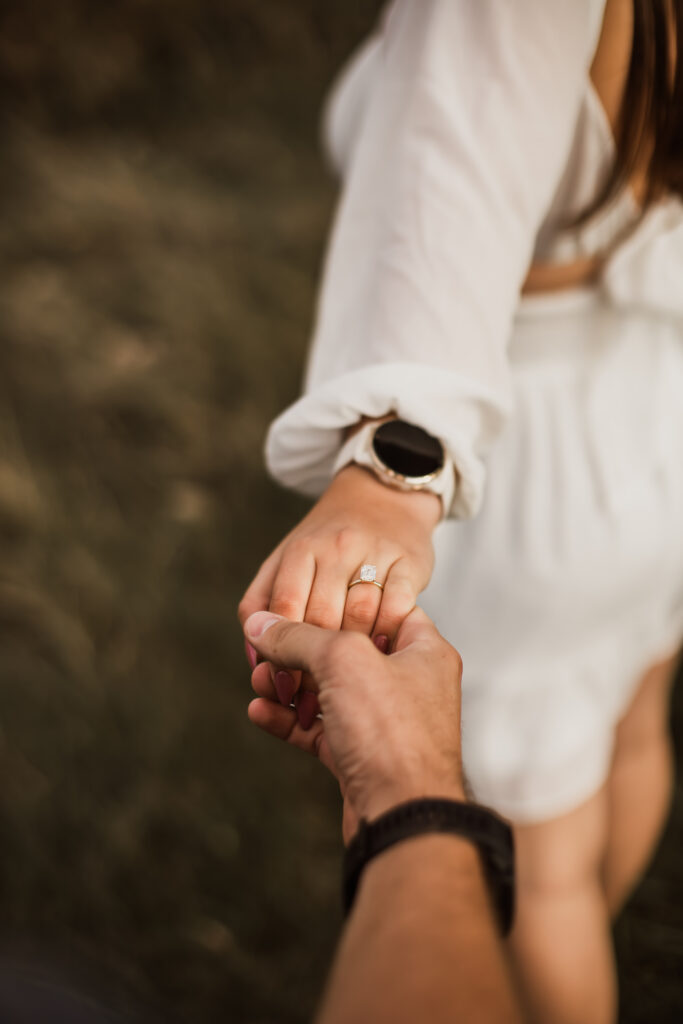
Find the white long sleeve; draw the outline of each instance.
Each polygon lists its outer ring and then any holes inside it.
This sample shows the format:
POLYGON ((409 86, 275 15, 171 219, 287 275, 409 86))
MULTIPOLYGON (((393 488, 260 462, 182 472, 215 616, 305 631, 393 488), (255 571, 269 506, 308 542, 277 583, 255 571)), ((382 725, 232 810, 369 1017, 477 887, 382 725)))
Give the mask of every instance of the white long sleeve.
POLYGON ((265 448, 270 472, 283 483, 314 496, 327 486, 344 428, 364 416, 376 417, 391 411, 442 438, 453 456, 460 481, 450 514, 464 518, 477 512, 485 481, 485 458, 510 409, 510 384, 506 350, 519 293, 531 259, 535 238, 566 164, 601 24, 605 0, 394 0, 380 39, 365 104, 349 150, 344 183, 328 250, 304 395, 272 424, 265 448))

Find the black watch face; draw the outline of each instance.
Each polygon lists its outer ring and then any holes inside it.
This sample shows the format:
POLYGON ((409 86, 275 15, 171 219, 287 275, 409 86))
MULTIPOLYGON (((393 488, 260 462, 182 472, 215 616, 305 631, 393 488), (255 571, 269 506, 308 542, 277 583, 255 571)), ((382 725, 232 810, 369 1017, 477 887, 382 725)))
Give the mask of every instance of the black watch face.
POLYGON ((390 420, 380 425, 375 432, 373 439, 373 448, 380 461, 391 470, 403 476, 415 478, 431 476, 440 470, 444 463, 444 451, 440 441, 420 428, 401 420, 390 420))

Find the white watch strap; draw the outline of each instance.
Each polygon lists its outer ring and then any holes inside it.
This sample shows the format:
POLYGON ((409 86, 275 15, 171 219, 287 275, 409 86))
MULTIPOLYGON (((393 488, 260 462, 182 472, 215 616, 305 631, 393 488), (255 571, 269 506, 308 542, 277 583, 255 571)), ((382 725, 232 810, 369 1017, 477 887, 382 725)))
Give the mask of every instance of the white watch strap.
MULTIPOLYGON (((354 463, 374 470, 375 468, 370 452, 371 439, 378 425, 377 421, 366 424, 344 442, 333 465, 333 476, 347 465, 354 463)), ((445 459, 444 466, 435 479, 418 489, 436 494, 441 500, 442 506, 442 518, 448 516, 454 499, 456 488, 456 476, 454 464, 444 445, 445 459)), ((387 486, 392 486, 386 480, 380 480, 387 486)))
POLYGON ((361 465, 371 465, 372 461, 369 455, 368 446, 370 438, 376 426, 376 423, 368 423, 348 438, 341 447, 333 466, 333 476, 347 465, 354 462, 361 465))

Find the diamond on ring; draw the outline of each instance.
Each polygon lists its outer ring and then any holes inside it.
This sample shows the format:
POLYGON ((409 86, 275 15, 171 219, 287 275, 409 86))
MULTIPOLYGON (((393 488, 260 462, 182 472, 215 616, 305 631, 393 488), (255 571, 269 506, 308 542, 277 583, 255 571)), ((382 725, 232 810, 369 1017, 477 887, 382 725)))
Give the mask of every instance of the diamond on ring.
POLYGON ((346 589, 350 589, 358 584, 365 583, 373 585, 383 591, 384 585, 378 581, 376 577, 377 573, 377 568, 374 564, 365 563, 360 568, 358 578, 351 581, 346 589))

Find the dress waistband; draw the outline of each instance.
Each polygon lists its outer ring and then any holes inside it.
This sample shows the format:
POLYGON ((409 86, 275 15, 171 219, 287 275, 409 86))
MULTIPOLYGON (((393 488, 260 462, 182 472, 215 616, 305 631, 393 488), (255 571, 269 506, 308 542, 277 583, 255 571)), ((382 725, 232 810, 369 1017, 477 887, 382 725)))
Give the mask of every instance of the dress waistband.
POLYGON ((516 311, 508 351, 513 366, 522 364, 575 361, 583 358, 599 344, 600 337, 604 337, 609 322, 622 319, 624 314, 612 306, 597 287, 582 287, 522 297, 516 311))

